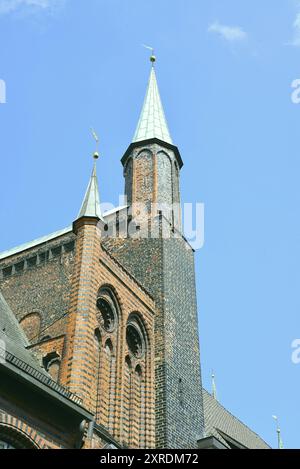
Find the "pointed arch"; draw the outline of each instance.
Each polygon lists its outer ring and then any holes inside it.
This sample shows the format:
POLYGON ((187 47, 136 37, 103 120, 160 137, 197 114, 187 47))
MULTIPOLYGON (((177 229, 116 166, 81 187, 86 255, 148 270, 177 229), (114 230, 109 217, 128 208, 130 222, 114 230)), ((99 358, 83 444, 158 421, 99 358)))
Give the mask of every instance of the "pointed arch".
POLYGON ((129 314, 127 321, 127 325, 132 325, 138 329, 139 333, 140 333, 144 343, 145 351, 146 353, 149 349, 150 343, 150 337, 146 324, 142 315, 142 314, 137 311, 135 311, 129 314))
POLYGON ((131 416, 131 397, 132 375, 132 363, 128 354, 125 358, 124 374, 123 393, 123 400, 122 423, 122 432, 123 440, 126 445, 129 445, 130 428, 131 416))
POLYGON ((97 397, 96 408, 96 421, 106 427, 110 432, 114 433, 117 401, 116 394, 118 367, 117 367, 119 352, 119 334, 121 315, 121 309, 118 295, 114 287, 108 284, 104 284, 99 288, 96 301, 96 315, 98 324, 95 332, 97 352, 96 357, 96 393, 97 397))
POLYGON ((124 427, 128 429, 125 433, 125 443, 132 448, 145 448, 147 443, 146 438, 146 409, 147 405, 145 397, 146 381, 147 370, 149 365, 149 356, 150 350, 149 335, 144 321, 142 315, 138 312, 132 312, 129 316, 126 325, 126 346, 125 373, 124 398, 124 410, 128 410, 124 414, 125 423, 124 427), (131 367, 127 366, 130 360, 131 367))
POLYGON ((154 163, 153 152, 148 149, 144 148, 135 156, 134 161, 134 178, 133 185, 134 189, 133 198, 134 203, 144 204, 146 211, 149 211, 151 207, 151 203, 153 202, 154 186, 154 163))
POLYGON ((157 153, 157 202, 166 204, 169 208, 170 211, 172 206, 173 200, 173 174, 172 161, 169 154, 162 150, 157 153))

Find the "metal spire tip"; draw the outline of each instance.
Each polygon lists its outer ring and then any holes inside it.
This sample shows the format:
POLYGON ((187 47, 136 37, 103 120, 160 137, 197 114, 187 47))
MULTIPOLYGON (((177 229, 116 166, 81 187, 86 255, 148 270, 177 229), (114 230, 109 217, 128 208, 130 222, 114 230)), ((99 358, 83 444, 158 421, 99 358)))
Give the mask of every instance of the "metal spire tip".
POLYGON ((154 64, 156 61, 156 56, 154 54, 154 48, 150 46, 143 44, 142 45, 143 47, 149 50, 151 50, 150 62, 152 63, 152 66, 154 66, 154 64))

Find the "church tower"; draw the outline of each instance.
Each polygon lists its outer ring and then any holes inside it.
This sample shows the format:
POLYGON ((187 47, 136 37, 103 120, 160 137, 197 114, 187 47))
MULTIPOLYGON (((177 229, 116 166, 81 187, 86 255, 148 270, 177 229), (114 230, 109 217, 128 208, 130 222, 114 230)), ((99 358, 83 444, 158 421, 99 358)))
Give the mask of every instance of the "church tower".
POLYGON ((202 391, 193 249, 183 235, 180 213, 179 173, 183 165, 179 151, 172 141, 160 98, 154 66, 155 57, 151 55, 152 66, 144 104, 133 140, 122 159, 128 205, 103 213, 101 209, 96 164, 99 154, 95 152, 93 169, 79 213, 71 226, 0 253, 0 355, 5 358, 0 367, 0 449, 23 448, 145 449, 246 448, 269 448, 266 443, 218 403, 215 390, 212 396, 202 391))
POLYGON ((155 432, 157 448, 196 448, 204 427, 196 297, 194 263, 194 252, 182 234, 180 211, 180 192, 179 188, 180 170, 183 164, 179 151, 172 141, 166 120, 158 88, 154 66, 155 58, 152 54, 150 76, 142 110, 133 140, 121 160, 124 168, 125 192, 132 217, 141 228, 145 221, 155 227, 154 231, 159 236, 152 236, 153 228, 148 236, 132 237, 116 241, 107 239, 106 246, 114 257, 120 261, 154 298, 156 308, 155 321, 155 432))
POLYGON ((165 217, 169 220, 173 227, 181 229, 180 209, 179 171, 183 165, 179 151, 173 144, 168 127, 161 101, 154 67, 155 57, 151 56, 152 64, 148 86, 142 110, 132 143, 121 160, 124 167, 125 187, 125 195, 129 204, 137 209, 132 211, 135 216, 137 210, 156 215, 159 211, 164 213, 165 217))

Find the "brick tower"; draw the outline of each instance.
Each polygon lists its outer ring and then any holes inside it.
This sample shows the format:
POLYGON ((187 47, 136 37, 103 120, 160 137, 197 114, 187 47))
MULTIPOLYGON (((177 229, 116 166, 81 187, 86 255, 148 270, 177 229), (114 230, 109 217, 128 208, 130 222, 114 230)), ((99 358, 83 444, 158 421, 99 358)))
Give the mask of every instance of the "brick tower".
MULTIPOLYGON (((30 350, 38 359, 31 368, 40 368, 36 375, 60 394, 71 396, 82 406, 76 410, 76 420, 83 418, 76 431, 70 422, 64 441, 59 434, 54 439, 53 445, 102 448, 109 442, 116 447, 143 448, 195 448, 203 433, 203 412, 193 251, 181 232, 179 174, 183 164, 177 147, 173 144, 166 121, 158 89, 152 55, 152 65, 145 100, 134 138, 122 159, 128 205, 102 215, 95 162, 80 211, 72 226, 6 252, 0 256, 0 282, 2 294, 13 311, 28 338, 30 350), (128 232, 119 234, 124 221, 128 232)), ((11 353, 24 361, 29 355, 12 348, 11 353)), ((49 445, 52 438, 49 434, 44 445, 49 445)), ((14 411, 16 416, 25 412, 14 411)))
POLYGON ((152 66, 144 104, 133 140, 122 159, 124 169, 126 205, 102 214, 95 162, 80 211, 73 224, 63 229, 0 253, 0 358, 5 358, 0 365, 0 448, 94 448, 170 448, 178 449, 211 448, 267 448, 266 443, 219 404, 216 397, 202 391, 193 250, 182 233, 179 184, 182 159, 170 136, 158 89, 154 66, 155 58, 151 55, 152 66))
POLYGON ((179 180, 181 168, 183 164, 178 148, 173 144, 168 128, 159 93, 154 66, 155 58, 152 54, 151 59, 152 65, 145 99, 133 141, 121 160, 124 168, 125 192, 132 216, 142 234, 152 231, 150 236, 140 236, 118 240, 109 239, 104 243, 114 257, 120 261, 150 293, 154 298, 156 307, 155 326, 155 388, 156 448, 195 448, 204 428, 196 298, 194 263, 194 252, 182 234, 181 229, 179 180))
MULTIPOLYGON (((72 392, 81 398, 85 407, 94 414, 94 424, 102 427, 121 444, 133 448, 145 448, 154 446, 154 351, 154 304, 148 293, 102 248, 102 236, 105 231, 106 222, 101 213, 95 161, 90 181, 78 216, 73 225, 73 231, 76 236, 75 264, 71 284, 69 309, 66 332, 65 355, 61 372, 61 381, 72 392)), ((95 448, 95 441, 92 437, 91 445, 95 448)), ((94 158, 98 159, 98 153, 94 153, 94 158)))

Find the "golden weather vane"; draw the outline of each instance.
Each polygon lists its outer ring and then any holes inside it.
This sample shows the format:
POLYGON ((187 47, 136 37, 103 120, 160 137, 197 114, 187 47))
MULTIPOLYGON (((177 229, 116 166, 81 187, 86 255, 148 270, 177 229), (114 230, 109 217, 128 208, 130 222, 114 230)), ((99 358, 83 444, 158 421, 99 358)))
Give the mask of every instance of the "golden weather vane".
POLYGON ((153 66, 155 61, 156 61, 156 58, 154 54, 154 48, 150 46, 143 44, 142 45, 143 47, 149 50, 151 50, 151 52, 150 61, 152 62, 152 66, 153 66))
POLYGON ((98 153, 99 147, 99 138, 94 129, 92 128, 91 127, 91 131, 96 143, 96 149, 93 155, 93 156, 96 161, 99 157, 99 151, 98 153))

